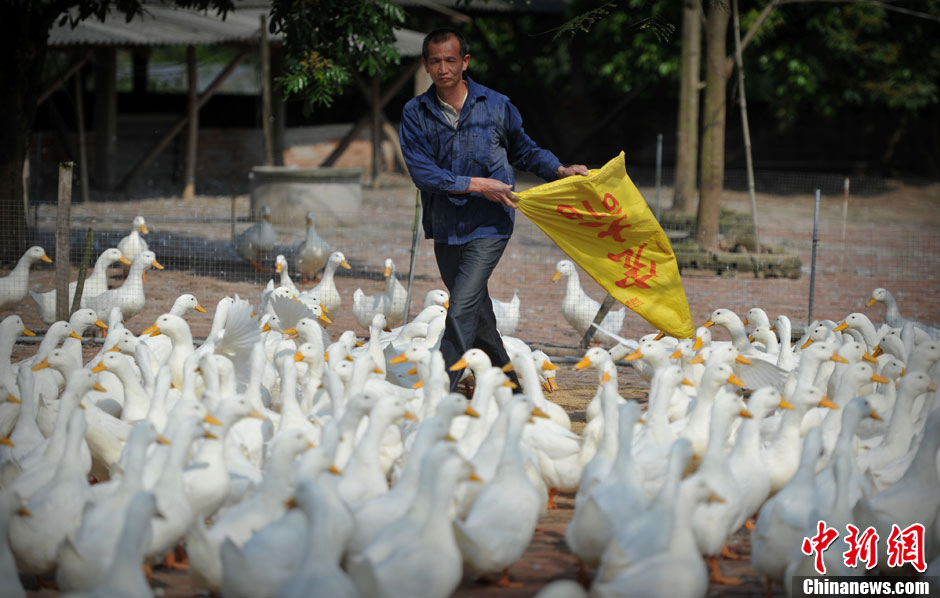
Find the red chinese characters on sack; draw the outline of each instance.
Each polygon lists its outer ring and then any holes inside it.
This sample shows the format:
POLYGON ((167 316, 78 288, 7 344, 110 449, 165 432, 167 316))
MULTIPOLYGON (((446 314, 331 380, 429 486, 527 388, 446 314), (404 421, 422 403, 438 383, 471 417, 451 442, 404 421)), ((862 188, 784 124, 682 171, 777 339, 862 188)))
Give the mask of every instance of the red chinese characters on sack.
POLYGON ((651 287, 646 281, 656 276, 656 263, 652 261, 644 262, 641 259, 643 250, 647 245, 647 243, 642 243, 635 249, 628 249, 618 254, 608 253, 608 259, 615 261, 623 260, 624 274, 624 278, 614 283, 621 288, 627 288, 633 286, 640 288, 647 289, 651 287), (640 271, 649 265, 649 272, 641 276, 640 271))
MULTIPOLYGON (((556 207, 556 211, 569 220, 577 221, 579 225, 598 229, 596 236, 599 239, 609 238, 616 243, 626 243, 624 236, 626 230, 632 226, 628 221, 628 216, 622 213, 623 208, 618 200, 611 193, 606 193, 600 201, 602 208, 595 209, 587 198, 581 201, 582 209, 572 205, 561 204, 556 207)), ((642 253, 648 243, 642 243, 638 247, 630 248, 618 253, 607 253, 608 259, 617 262, 621 261, 624 269, 623 278, 615 283, 620 288, 634 287, 640 289, 649 289, 650 285, 647 281, 656 277, 656 261, 642 259, 642 253)))
POLYGON ((907 563, 911 563, 917 571, 922 573, 926 570, 924 538, 925 529, 923 524, 915 523, 902 530, 897 524, 893 524, 891 532, 887 540, 888 559, 887 564, 891 567, 900 567, 907 563))
POLYGON ((860 529, 851 524, 847 524, 846 528, 848 532, 845 537, 845 542, 849 545, 849 549, 843 553, 844 562, 847 567, 857 567, 860 560, 864 562, 867 569, 872 569, 877 565, 878 559, 877 544, 879 537, 876 530, 872 527, 868 527, 864 532, 859 535, 860 529))
POLYGON ((801 550, 806 556, 815 555, 815 561, 814 565, 816 570, 819 574, 825 574, 826 570, 823 557, 823 553, 839 536, 838 530, 828 527, 824 521, 818 521, 817 526, 818 531, 816 535, 810 538, 804 538, 801 548, 801 550))

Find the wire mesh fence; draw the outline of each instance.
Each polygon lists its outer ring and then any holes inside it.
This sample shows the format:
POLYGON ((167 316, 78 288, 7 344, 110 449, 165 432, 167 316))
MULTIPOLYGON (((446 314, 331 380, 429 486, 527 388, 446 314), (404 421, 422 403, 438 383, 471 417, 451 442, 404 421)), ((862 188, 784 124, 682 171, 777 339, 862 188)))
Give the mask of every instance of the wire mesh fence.
MULTIPOLYGON (((935 187, 901 188, 895 183, 875 179, 845 200, 841 179, 795 174, 788 177, 757 176, 760 243, 800 258, 799 278, 767 278, 746 270, 683 269, 682 278, 695 323, 701 323, 719 306, 742 313, 754 306, 763 307, 771 317, 786 313, 798 327, 809 319, 813 216, 812 185, 825 185, 820 208, 813 318, 838 320, 858 310, 881 322, 884 306, 865 307, 874 288, 885 287, 896 297, 903 315, 935 326, 940 320, 940 203, 935 187)), ((200 196, 190 201, 172 198, 74 203, 71 210, 71 280, 76 280, 88 230, 95 230, 90 264, 107 248, 114 247, 135 228, 134 217, 143 216, 149 233, 143 236, 165 270, 150 270, 142 289, 146 299, 142 311, 126 321, 133 331, 143 330, 170 307, 178 295, 191 292, 210 313, 191 316, 195 336, 208 332, 214 305, 223 297, 236 294, 257 304, 267 281, 281 282, 274 268, 276 255, 287 257, 289 274, 302 290, 314 285, 300 283, 294 259, 306 229, 302 219, 276 225, 276 247, 260 260, 266 271, 258 271, 238 253, 235 238, 253 225, 250 196, 200 196)), ((367 297, 385 291, 385 258, 393 259, 397 277, 407 284, 415 215, 416 193, 407 178, 388 176, 378 189, 363 188, 361 208, 317 221, 319 235, 344 255, 351 268, 336 270, 335 284, 343 301, 327 330, 334 335, 353 328, 361 337, 369 332, 353 318, 354 291, 360 288, 367 297)), ((573 349, 581 339, 562 316, 561 306, 566 290, 565 281, 551 282, 558 261, 566 257, 540 230, 518 213, 514 237, 490 282, 491 297, 506 302, 519 296, 519 323, 512 335, 548 348, 573 349)), ((417 246, 410 315, 422 309, 426 292, 443 287, 434 261, 432 241, 421 239, 417 246)), ((55 243, 56 205, 36 202, 29 208, 32 242, 57 259, 55 243)), ((19 312, 29 328, 44 330, 35 301, 28 296, 17 304, 4 306, 0 317, 19 312)), ((34 264, 26 285, 36 293, 55 287, 53 265, 34 264)), ((633 338, 652 331, 652 327, 627 309, 620 334, 633 338)), ((729 208, 748 215, 747 195, 731 184, 724 203, 729 208)), ((657 195, 648 173, 639 167, 631 171, 648 203, 657 195)), ((579 269, 581 287, 598 302, 606 293, 579 269)), ((107 282, 112 289, 125 284, 125 271, 115 263, 107 282)), ((664 209, 669 209, 673 190, 667 187, 658 191, 664 209)), ((732 237, 748 233, 724 228, 721 235, 732 237)), ((676 239, 689 231, 667 230, 676 239)))

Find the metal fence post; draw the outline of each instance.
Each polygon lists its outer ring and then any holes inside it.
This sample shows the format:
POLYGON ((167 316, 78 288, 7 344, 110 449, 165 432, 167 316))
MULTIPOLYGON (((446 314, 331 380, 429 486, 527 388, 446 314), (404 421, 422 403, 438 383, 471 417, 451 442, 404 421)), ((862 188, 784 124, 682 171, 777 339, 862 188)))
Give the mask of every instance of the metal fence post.
POLYGON ((808 315, 807 322, 808 324, 813 321, 814 295, 816 272, 818 237, 819 214, 820 200, 820 189, 816 189, 815 196, 814 219, 812 245, 811 270, 809 293, 808 315))
POLYGON ((663 134, 657 134, 656 157, 655 188, 655 196, 656 218, 659 222, 661 215, 660 193, 662 177, 662 148, 663 134))

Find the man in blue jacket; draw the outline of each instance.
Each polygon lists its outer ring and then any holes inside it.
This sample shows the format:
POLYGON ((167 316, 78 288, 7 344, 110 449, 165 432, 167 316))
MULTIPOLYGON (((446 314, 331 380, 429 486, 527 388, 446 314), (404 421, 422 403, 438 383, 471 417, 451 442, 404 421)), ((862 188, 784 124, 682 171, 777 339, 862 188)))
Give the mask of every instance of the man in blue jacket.
MULTIPOLYGON (((444 28, 432 31, 424 38, 422 62, 434 85, 405 105, 401 125, 401 147, 413 181, 421 193, 425 238, 434 238, 436 259, 442 279, 450 294, 450 306, 440 347, 447 367, 458 361, 466 350, 475 347, 487 353, 495 366, 505 365, 509 360, 498 333, 487 283, 506 246, 513 229, 515 203, 513 166, 533 173, 548 181, 576 174, 588 175, 585 165, 563 166, 554 154, 537 146, 524 132, 520 114, 507 97, 477 83, 464 74, 471 60, 465 40, 455 29, 444 28)), ((450 389, 456 389, 461 372, 450 372, 450 389)))

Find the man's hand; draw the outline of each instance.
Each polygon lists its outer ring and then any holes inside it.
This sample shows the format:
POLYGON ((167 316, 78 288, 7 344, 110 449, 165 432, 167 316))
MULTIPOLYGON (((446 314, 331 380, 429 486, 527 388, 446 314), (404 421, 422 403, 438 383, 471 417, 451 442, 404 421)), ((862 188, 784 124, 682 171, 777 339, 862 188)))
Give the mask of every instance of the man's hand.
POLYGON ((567 166, 559 166, 557 170, 557 175, 559 179, 574 175, 581 175, 586 176, 590 173, 585 165, 577 164, 567 166))
POLYGON ((496 179, 479 177, 472 177, 467 191, 481 194, 487 199, 511 208, 516 208, 516 203, 520 200, 512 191, 511 187, 505 183, 496 179))

